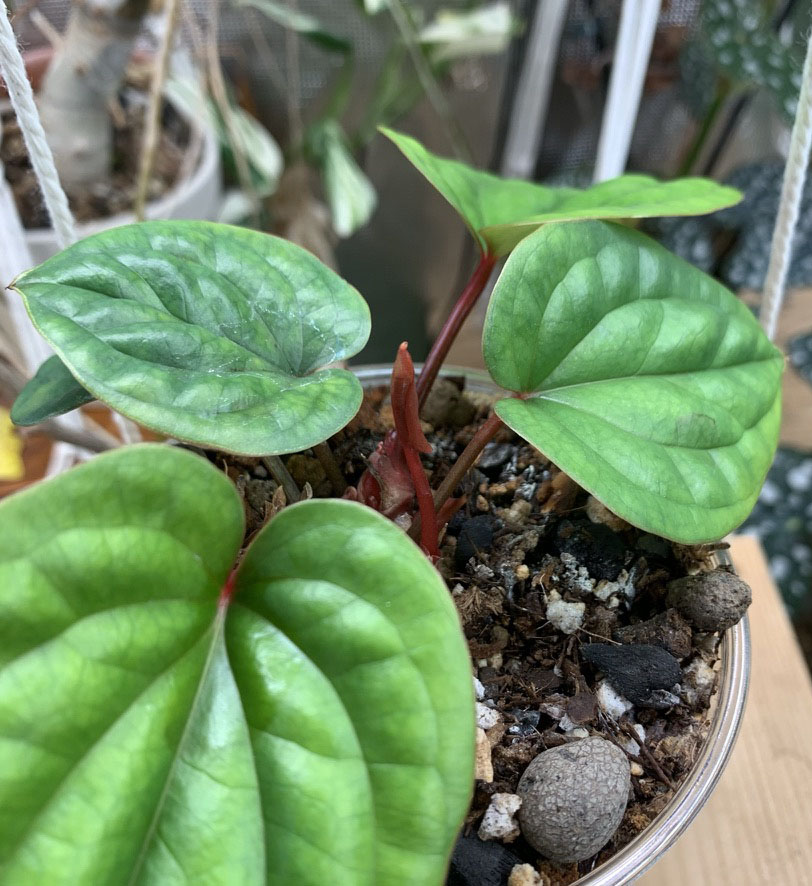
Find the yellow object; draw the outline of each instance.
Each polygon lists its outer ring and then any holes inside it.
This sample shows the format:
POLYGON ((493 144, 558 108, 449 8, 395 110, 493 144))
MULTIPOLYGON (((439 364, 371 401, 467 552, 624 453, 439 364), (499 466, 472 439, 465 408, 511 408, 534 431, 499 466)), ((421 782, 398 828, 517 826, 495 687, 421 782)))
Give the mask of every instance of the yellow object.
POLYGON ((24 474, 24 467, 22 457, 22 442, 16 433, 7 410, 0 408, 0 480, 13 481, 21 479, 24 474))

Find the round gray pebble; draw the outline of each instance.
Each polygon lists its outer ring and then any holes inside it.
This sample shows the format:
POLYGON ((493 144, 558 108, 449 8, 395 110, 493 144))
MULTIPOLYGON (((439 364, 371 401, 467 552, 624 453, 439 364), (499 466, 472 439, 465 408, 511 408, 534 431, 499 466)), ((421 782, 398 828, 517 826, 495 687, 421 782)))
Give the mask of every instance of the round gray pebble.
POLYGON ((698 629, 704 631, 723 631, 735 625, 744 615, 752 600, 751 588, 736 576, 723 570, 715 571, 688 576, 670 582, 668 586, 667 605, 673 607, 698 629))
POLYGON ((587 859, 603 847, 620 825, 626 806, 630 785, 630 768, 625 752, 607 740, 593 737, 544 751, 532 760, 522 776, 517 791, 523 802, 518 815, 523 836, 535 849, 554 862, 569 863, 587 859))

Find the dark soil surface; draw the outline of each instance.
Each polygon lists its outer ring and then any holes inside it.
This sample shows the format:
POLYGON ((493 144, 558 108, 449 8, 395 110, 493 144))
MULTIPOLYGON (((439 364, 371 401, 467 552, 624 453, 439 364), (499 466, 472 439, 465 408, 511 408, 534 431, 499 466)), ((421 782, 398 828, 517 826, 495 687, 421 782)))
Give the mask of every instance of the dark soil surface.
MULTIPOLYGON (((504 429, 489 446, 459 492, 468 493, 467 503, 448 525, 439 565, 458 610, 469 643, 489 764, 478 775, 474 796, 455 858, 472 852, 488 859, 463 858, 453 867, 449 883, 506 883, 508 877, 467 879, 460 871, 467 867, 509 871, 513 863, 527 862, 535 866, 548 886, 569 884, 610 857, 655 819, 691 768, 708 733, 710 700, 717 683, 718 635, 695 632, 676 611, 665 606, 666 587, 671 580, 715 565, 710 548, 687 548, 638 531, 606 511, 536 451, 504 429), (514 793, 525 767, 540 752, 586 736, 601 736, 621 746, 631 762, 632 792, 621 827, 605 848, 589 861, 562 867, 546 862, 520 836, 508 846, 479 840, 476 833, 493 793, 514 793), (578 625, 562 630, 548 619, 548 608, 554 600, 565 613, 583 611, 578 625), (608 678, 636 703, 630 710, 617 710, 618 698, 607 685, 608 678)), ((423 424, 435 453, 423 460, 435 488, 491 408, 489 399, 480 395, 455 396, 427 411, 437 424, 423 424)), ((392 422, 384 388, 368 391, 358 417, 329 443, 348 483, 357 484, 370 454, 392 422)), ((233 478, 244 497, 250 537, 286 500, 262 460, 208 455, 233 478)), ((330 496, 335 494, 322 464, 310 451, 286 457, 286 465, 305 495, 330 496)))
MULTIPOLYGON (((109 179, 95 183, 92 188, 68 194, 70 205, 77 222, 85 222, 133 210, 140 161, 147 96, 128 88, 123 94, 112 120, 114 137, 113 148, 113 167, 109 179)), ((50 227, 50 221, 42 200, 36 177, 31 166, 20 129, 12 111, 2 115, 2 142, 0 146, 0 157, 24 227, 30 229, 50 227)), ((164 105, 162 131, 153 169, 148 195, 149 200, 157 199, 173 186, 177 178, 190 136, 189 126, 171 106, 164 105)))

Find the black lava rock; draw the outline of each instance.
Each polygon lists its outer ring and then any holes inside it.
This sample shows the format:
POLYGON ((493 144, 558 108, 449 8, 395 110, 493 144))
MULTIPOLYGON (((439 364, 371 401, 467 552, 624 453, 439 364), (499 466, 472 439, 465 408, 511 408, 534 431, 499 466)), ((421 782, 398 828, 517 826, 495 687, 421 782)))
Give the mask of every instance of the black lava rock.
POLYGON ((514 866, 524 862, 503 844, 495 841, 482 841, 476 835, 458 837, 451 859, 446 886, 504 886, 514 866))
POLYGON ((603 672, 610 684, 630 701, 636 705, 660 708, 664 697, 660 690, 669 690, 681 680, 682 673, 678 660, 666 650, 656 646, 637 644, 616 646, 598 643, 582 645, 581 651, 585 660, 603 672))
POLYGON ((494 475, 499 473, 502 466, 510 460, 516 450, 515 446, 509 443, 496 443, 492 442, 486 445, 476 465, 480 470, 489 475, 494 475))
POLYGON ((627 559, 626 548, 620 536, 603 524, 595 524, 588 520, 564 520, 559 524, 554 543, 559 553, 568 553, 575 557, 579 564, 586 567, 592 578, 613 581, 617 578, 627 559))
POLYGON ((455 564, 459 569, 463 569, 470 559, 481 551, 488 551, 493 543, 493 518, 488 515, 479 515, 465 521, 460 529, 455 554, 455 564))

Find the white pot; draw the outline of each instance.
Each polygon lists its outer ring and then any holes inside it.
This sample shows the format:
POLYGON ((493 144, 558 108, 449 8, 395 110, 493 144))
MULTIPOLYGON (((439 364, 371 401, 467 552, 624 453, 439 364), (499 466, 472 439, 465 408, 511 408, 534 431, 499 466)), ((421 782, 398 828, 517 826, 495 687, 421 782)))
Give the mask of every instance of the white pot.
MULTIPOLYGON (((192 219, 211 220, 217 217, 222 199, 221 188, 220 148, 218 140, 213 131, 207 129, 203 132, 200 158, 192 175, 176 184, 159 199, 147 205, 145 214, 148 219, 192 219)), ((53 230, 49 228, 25 230, 25 237, 34 265, 40 263, 60 251, 53 230)), ((133 213, 122 213, 77 225, 77 233, 80 239, 94 233, 135 222, 133 213)))

